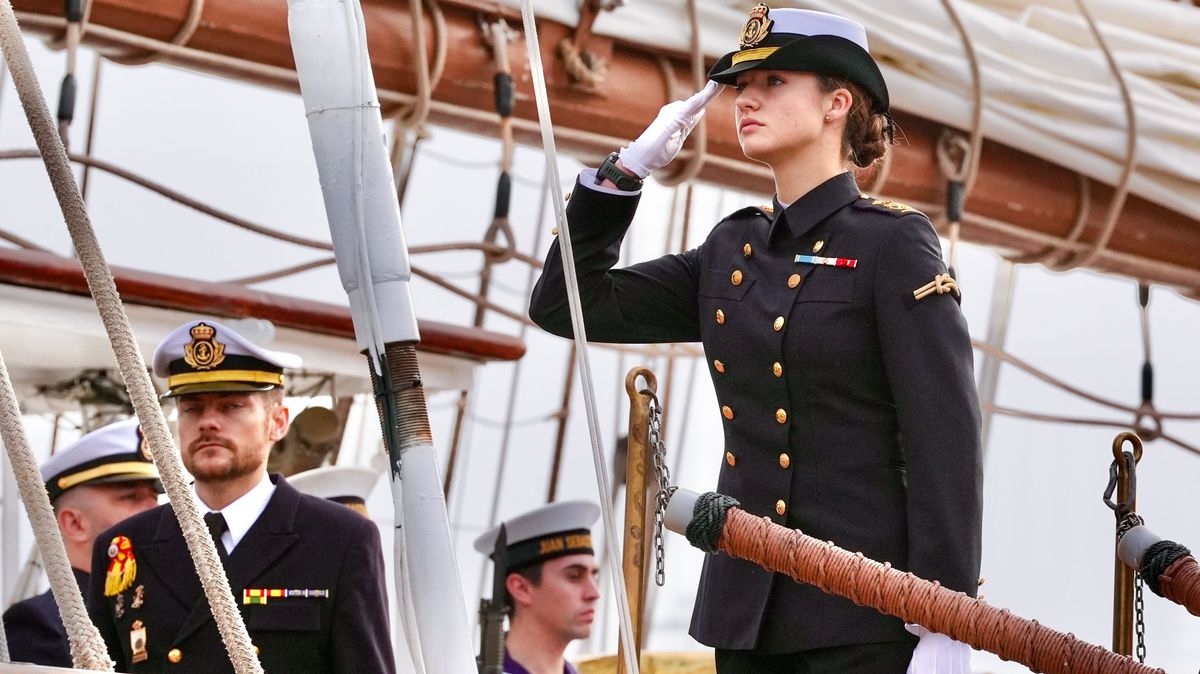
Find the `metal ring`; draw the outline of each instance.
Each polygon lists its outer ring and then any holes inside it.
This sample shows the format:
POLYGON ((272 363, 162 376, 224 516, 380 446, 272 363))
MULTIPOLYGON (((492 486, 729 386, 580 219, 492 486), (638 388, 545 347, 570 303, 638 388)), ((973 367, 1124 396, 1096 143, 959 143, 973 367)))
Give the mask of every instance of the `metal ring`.
POLYGON ((1135 433, 1126 431, 1119 434, 1114 438, 1112 445, 1112 451, 1114 459, 1119 462, 1122 460, 1123 446, 1126 441, 1130 442, 1133 446, 1134 462, 1138 463, 1142 457, 1143 453, 1143 446, 1140 437, 1135 433))

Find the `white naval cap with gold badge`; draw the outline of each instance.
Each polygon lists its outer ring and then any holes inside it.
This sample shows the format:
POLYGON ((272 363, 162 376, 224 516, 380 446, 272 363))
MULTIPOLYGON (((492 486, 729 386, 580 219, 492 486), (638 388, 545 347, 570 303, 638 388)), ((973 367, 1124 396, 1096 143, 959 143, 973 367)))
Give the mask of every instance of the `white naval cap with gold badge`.
POLYGON ((289 484, 300 492, 339 503, 367 516, 366 500, 379 478, 380 473, 374 469, 360 466, 322 466, 292 475, 286 478, 289 484))
MULTIPOLYGON (((595 503, 584 501, 563 501, 549 504, 518 516, 503 523, 506 528, 507 547, 506 560, 507 572, 517 571, 525 567, 559 557, 575 554, 594 554, 590 529, 600 514, 600 509, 595 503)), ((474 549, 490 557, 494 555, 500 524, 481 535, 474 542, 474 549)))
POLYGON ((169 333, 158 346, 153 356, 153 367, 156 375, 167 379, 168 391, 163 397, 172 397, 194 393, 264 391, 284 385, 284 369, 297 369, 303 363, 296 354, 268 350, 256 345, 229 328, 210 318, 188 322, 169 333))
POLYGON ((137 418, 111 424, 90 432, 46 460, 39 469, 52 503, 68 490, 78 486, 144 480, 152 480, 157 491, 162 493, 159 473, 152 462, 150 452, 140 431, 137 418))

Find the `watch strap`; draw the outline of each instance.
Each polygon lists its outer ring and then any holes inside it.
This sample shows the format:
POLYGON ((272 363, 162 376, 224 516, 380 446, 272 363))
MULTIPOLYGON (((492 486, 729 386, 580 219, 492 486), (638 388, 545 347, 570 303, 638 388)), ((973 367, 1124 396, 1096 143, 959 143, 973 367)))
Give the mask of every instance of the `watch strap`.
POLYGON ((620 155, 616 152, 609 154, 597 170, 595 183, 600 184, 606 179, 613 182, 617 188, 623 191, 636 191, 641 189, 643 184, 642 180, 632 176, 615 165, 620 155))

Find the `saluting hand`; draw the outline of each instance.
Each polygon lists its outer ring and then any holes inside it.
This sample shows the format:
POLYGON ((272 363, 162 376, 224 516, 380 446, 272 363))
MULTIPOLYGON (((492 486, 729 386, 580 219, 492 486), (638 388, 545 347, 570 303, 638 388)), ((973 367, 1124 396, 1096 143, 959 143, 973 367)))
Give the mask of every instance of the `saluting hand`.
POLYGON ((640 136, 620 152, 621 165, 644 180, 651 172, 665 166, 673 160, 680 150, 686 138, 703 116, 705 107, 725 86, 710 80, 704 88, 686 100, 675 101, 662 107, 656 118, 640 136))

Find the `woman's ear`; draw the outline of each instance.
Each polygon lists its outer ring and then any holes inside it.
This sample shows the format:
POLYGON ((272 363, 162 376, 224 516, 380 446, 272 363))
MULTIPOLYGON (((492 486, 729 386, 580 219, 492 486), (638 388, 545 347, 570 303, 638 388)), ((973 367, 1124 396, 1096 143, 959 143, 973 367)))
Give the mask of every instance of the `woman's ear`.
POLYGON ((839 88, 828 94, 826 104, 827 108, 826 117, 827 121, 834 121, 845 118, 849 113, 853 103, 853 96, 848 89, 843 88, 839 88))

